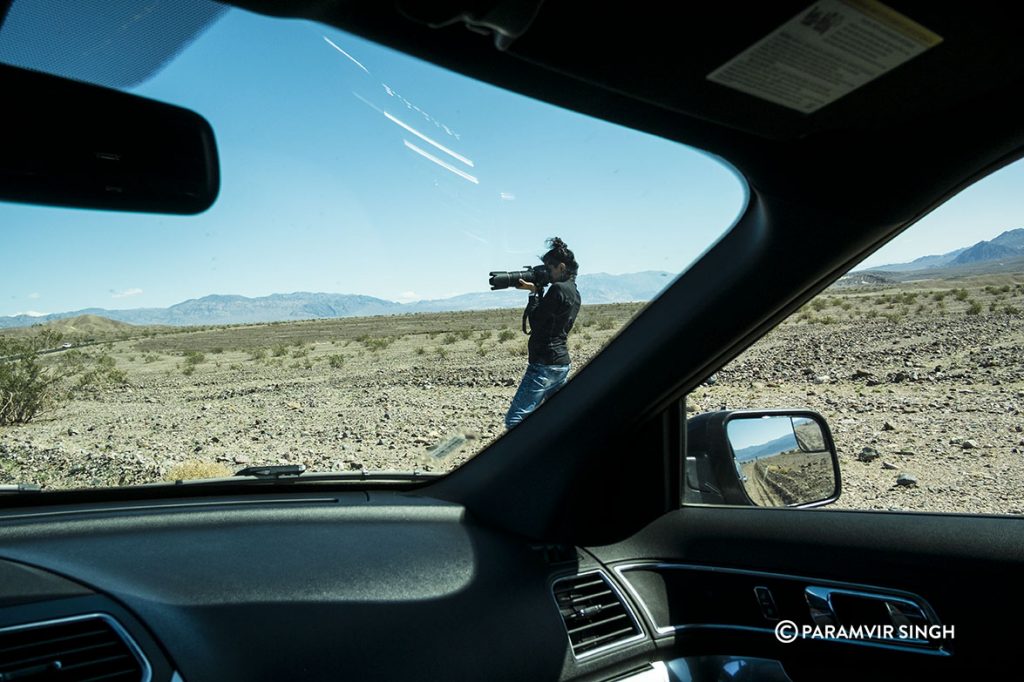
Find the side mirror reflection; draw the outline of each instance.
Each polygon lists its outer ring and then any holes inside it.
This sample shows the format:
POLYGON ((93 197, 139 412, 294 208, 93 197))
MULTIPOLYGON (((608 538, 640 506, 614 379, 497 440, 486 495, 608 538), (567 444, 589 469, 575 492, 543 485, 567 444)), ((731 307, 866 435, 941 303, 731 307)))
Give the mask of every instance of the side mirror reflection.
POLYGON ((834 502, 840 496, 841 484, 838 458, 828 425, 819 413, 803 409, 779 410, 723 410, 694 415, 686 419, 686 454, 684 463, 683 502, 689 504, 716 504, 776 507, 815 507, 834 502))
POLYGON ((820 425, 813 418, 784 415, 770 416, 735 417, 726 422, 726 430, 736 469, 745 492, 752 502, 759 506, 794 506, 823 500, 833 496, 836 487, 833 472, 833 460, 820 425))

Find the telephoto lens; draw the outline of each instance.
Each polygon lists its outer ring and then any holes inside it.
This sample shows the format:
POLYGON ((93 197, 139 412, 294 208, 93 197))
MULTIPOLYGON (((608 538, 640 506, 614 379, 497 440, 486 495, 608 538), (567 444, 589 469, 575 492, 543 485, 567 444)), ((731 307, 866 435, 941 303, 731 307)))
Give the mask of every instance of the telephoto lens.
POLYGON ((521 271, 493 271, 489 273, 489 283, 492 290, 506 289, 514 286, 518 283, 519 279, 525 279, 533 274, 531 270, 523 270, 521 271))
POLYGON ((489 273, 489 283, 492 290, 507 289, 505 288, 515 287, 520 279, 525 281, 535 283, 538 287, 544 286, 550 283, 550 277, 547 268, 543 265, 535 266, 524 266, 524 269, 519 271, 493 271, 489 273))

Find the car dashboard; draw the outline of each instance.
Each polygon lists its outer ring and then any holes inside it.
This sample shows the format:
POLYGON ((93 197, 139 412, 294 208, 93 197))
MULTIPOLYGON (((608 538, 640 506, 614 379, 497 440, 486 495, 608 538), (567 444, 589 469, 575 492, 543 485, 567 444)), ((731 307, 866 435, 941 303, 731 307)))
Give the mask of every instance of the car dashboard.
MULTIPOLYGON (((780 619, 807 612, 811 593, 856 598, 861 609, 873 604, 927 621, 935 618, 930 606, 914 594, 790 575, 660 559, 644 552, 644 533, 663 533, 656 523, 625 545, 589 548, 540 543, 480 524, 462 506, 405 491, 354 491, 197 497, 6 509, 0 516, 0 672, 4 679, 119 680, 365 679, 656 680, 789 679, 773 631, 780 619)), ((950 653, 921 641, 910 653, 915 665, 950 653)), ((838 655, 871 656, 844 645, 838 655)))
MULTIPOLYGON (((553 589, 561 577, 609 575, 586 552, 535 544, 476 525, 460 506, 409 495, 360 491, 351 493, 129 504, 5 512, 0 533, 0 643, 8 674, 59 661, 64 668, 81 663, 81 654, 45 648, 72 622, 112 629, 125 643, 119 652, 128 668, 110 671, 97 664, 111 679, 196 680, 265 679, 559 679, 574 678, 621 658, 627 670, 630 659, 654 647, 631 604, 632 634, 617 647, 593 646, 591 655, 574 658, 553 589)), ((111 649, 98 646, 92 656, 105 659, 111 649)))

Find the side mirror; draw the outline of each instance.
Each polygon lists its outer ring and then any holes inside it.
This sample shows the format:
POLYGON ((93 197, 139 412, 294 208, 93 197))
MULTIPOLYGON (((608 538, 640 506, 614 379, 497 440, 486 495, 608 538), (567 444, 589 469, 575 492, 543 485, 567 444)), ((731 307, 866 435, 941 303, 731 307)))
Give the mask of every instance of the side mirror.
POLYGON ((204 211, 215 201, 219 188, 219 163, 212 129, 202 116, 186 109, 110 89, 0 64, 0 90, 3 100, 2 154, 0 158, 0 200, 67 207, 192 215, 204 211))
POLYGON ((806 410, 733 410, 704 413, 687 419, 687 455, 685 464, 684 502, 773 507, 816 507, 834 502, 840 496, 841 482, 837 452, 828 426, 822 415, 806 410))

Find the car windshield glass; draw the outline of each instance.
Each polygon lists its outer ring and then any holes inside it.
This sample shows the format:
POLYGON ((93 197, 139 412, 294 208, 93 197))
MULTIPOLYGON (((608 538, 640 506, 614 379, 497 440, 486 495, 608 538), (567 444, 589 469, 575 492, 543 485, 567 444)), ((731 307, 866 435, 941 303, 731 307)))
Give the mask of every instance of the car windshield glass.
MULTIPOLYGON (((529 360, 569 381, 627 322, 729 228, 746 205, 746 186, 729 166, 694 149, 509 93, 314 22, 285 21, 199 1, 180 11, 146 2, 84 3, 74 8, 44 0, 16 0, 0 32, 0 61, 120 89, 193 110, 209 120, 216 137, 221 173, 220 195, 210 209, 196 216, 153 215, 0 203, 5 257, 0 276, 0 484, 36 483, 47 489, 123 485, 231 475, 248 465, 301 464, 311 471, 450 471, 500 437, 529 360), (489 272, 529 270, 531 277, 555 277, 540 301, 554 307, 534 322, 548 327, 528 338, 520 327, 529 292, 511 287, 491 291, 489 272), (555 236, 572 252, 535 272, 555 236)), ((524 418, 545 396, 534 394, 521 413, 524 418)))

